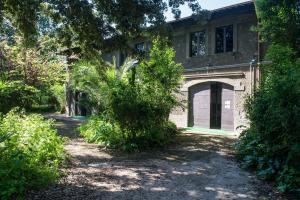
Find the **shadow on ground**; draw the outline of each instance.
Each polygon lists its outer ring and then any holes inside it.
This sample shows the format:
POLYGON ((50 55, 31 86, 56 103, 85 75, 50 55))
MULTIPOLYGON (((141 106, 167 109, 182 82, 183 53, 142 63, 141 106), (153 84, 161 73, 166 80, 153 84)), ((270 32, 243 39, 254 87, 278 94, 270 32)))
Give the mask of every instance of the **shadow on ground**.
POLYGON ((176 142, 164 150, 160 150, 131 154, 119 153, 115 153, 103 150, 98 145, 85 143, 80 137, 76 129, 80 122, 59 118, 56 124, 60 134, 71 139, 66 144, 66 150, 70 156, 70 164, 63 171, 66 175, 56 184, 52 185, 45 189, 40 191, 31 191, 27 193, 26 199, 32 199, 71 200, 116 199, 121 200, 125 199, 132 200, 153 199, 157 200, 162 199, 178 200, 201 199, 205 200, 224 199, 282 199, 278 195, 265 186, 248 172, 240 169, 234 159, 231 147, 235 140, 234 138, 194 134, 182 134, 176 138, 176 142))

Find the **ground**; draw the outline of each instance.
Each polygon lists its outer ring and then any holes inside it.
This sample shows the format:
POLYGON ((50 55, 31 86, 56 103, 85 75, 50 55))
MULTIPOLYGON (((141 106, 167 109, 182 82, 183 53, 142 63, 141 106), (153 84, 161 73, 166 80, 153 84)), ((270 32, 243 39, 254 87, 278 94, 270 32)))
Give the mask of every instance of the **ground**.
POLYGON ((26 199, 77 200, 108 200, 112 199, 125 200, 138 200, 151 199, 178 200, 201 199, 205 200, 224 199, 283 199, 268 185, 256 179, 254 175, 240 168, 234 158, 232 150, 232 145, 236 139, 227 137, 196 134, 183 134, 179 136, 174 144, 163 150, 157 150, 149 152, 129 154, 112 152, 104 149, 97 145, 87 143, 81 138, 76 130, 80 122, 61 117, 57 117, 56 126, 60 134, 68 138, 65 148, 69 156, 69 161, 65 168, 61 170, 66 174, 59 182, 39 191, 29 191, 26 195, 26 199))

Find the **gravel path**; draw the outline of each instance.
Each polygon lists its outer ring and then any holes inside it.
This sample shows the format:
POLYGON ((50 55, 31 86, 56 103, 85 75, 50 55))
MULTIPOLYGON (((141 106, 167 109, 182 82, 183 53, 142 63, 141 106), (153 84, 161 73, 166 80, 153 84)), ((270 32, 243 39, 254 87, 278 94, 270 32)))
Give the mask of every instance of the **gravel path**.
POLYGON ((176 145, 172 145, 163 151, 156 151, 132 154, 116 153, 109 152, 102 149, 98 146, 93 144, 88 144, 81 139, 75 128, 79 126, 80 122, 61 117, 56 117, 57 121, 56 126, 60 134, 66 137, 70 138, 66 144, 65 148, 70 156, 70 160, 66 168, 62 169, 65 175, 58 183, 40 191, 31 191, 27 193, 26 199, 67 200, 108 200, 112 199, 123 200, 138 200, 151 199, 158 200, 162 199, 167 200, 188 200, 201 199, 205 200, 224 199, 283 199, 272 191, 272 187, 259 181, 252 175, 248 172, 240 169, 235 161, 230 147, 236 139, 217 136, 213 136, 190 134, 183 134, 177 138, 176 145))

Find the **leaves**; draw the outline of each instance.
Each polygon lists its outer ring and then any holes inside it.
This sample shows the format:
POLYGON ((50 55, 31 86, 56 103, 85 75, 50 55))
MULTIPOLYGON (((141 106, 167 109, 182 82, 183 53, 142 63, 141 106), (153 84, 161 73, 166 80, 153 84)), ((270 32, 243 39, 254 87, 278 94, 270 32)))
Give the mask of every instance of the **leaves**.
POLYGON ((3 99, 0 104, 0 112, 8 112, 11 108, 16 106, 28 109, 33 107, 33 103, 37 107, 51 104, 51 106, 55 105, 57 107, 63 107, 64 103, 62 93, 58 93, 53 86, 62 87, 65 80, 65 65, 64 58, 57 55, 57 49, 59 45, 57 45, 55 39, 48 36, 45 36, 39 39, 38 45, 34 48, 25 48, 21 38, 15 37, 15 41, 12 45, 8 42, 4 41, 0 43, 0 56, 1 66, 0 80, 7 86, 0 91, 0 95, 3 99))
POLYGON ((81 73, 89 76, 79 77, 79 85, 85 85, 89 92, 97 92, 89 94, 93 98, 97 94, 101 97, 98 102, 101 106, 103 115, 92 117, 86 125, 82 126, 81 133, 88 141, 92 142, 103 143, 107 146, 118 148, 122 148, 127 151, 140 150, 150 147, 162 146, 169 142, 177 132, 176 126, 167 120, 172 109, 179 104, 175 95, 179 86, 183 69, 181 65, 174 62, 174 50, 168 46, 168 42, 159 38, 154 40, 149 55, 149 59, 143 61, 139 64, 129 60, 124 65, 119 68, 112 66, 105 71, 103 79, 99 79, 96 68, 90 68, 82 67, 78 70, 88 71, 85 73, 81 73), (98 90, 92 90, 87 88, 98 88, 98 90))
POLYGON ((295 0, 287 1, 265 0, 257 0, 256 3, 258 15, 260 19, 260 23, 258 29, 264 40, 273 44, 268 48, 267 58, 273 62, 269 65, 261 66, 261 70, 263 75, 260 87, 256 91, 254 95, 248 98, 246 105, 247 114, 250 121, 250 127, 241 135, 240 140, 237 144, 238 157, 248 166, 254 167, 260 177, 267 179, 276 180, 279 189, 283 192, 291 192, 299 196, 300 194, 300 170, 299 166, 300 138, 300 117, 299 113, 300 109, 300 67, 299 56, 300 51, 299 46, 300 24, 299 1, 295 0))
POLYGON ((255 3, 256 5, 258 16, 260 20, 259 27, 259 31, 261 35, 264 40, 269 42, 288 46, 294 48, 298 55, 300 55, 300 36, 299 38, 300 32, 300 23, 299 0, 257 0, 255 3))
POLYGON ((38 91, 33 87, 26 85, 19 81, 15 81, 5 82, 0 81, 0 100, 1 98, 0 105, 0 112, 5 113, 9 112, 12 108, 20 106, 20 107, 25 108, 31 108, 31 107, 34 102, 34 97, 38 91))
POLYGON ((105 50, 105 40, 110 39, 120 40, 119 45, 124 45, 123 41, 129 41, 139 35, 151 26, 159 27, 158 25, 164 24, 164 13, 170 6, 177 19, 180 15, 179 6, 187 3, 194 13, 198 13, 202 11, 200 6, 196 0, 171 0, 167 1, 161 0, 123 0, 111 1, 95 0, 91 1, 87 0, 2 0, 3 6, 0 6, 0 23, 4 17, 8 19, 23 37, 25 46, 32 46, 37 40, 39 35, 44 35, 48 31, 52 33, 55 32, 64 46, 68 48, 75 47, 81 47, 82 52, 92 52, 93 48, 105 50))
POLYGON ((299 166, 300 138, 300 117, 299 113, 300 109, 300 66, 297 61, 295 62, 293 49, 283 46, 277 44, 270 47, 268 53, 268 58, 272 60, 272 64, 261 67, 264 72, 264 78, 261 86, 256 91, 254 95, 248 98, 246 105, 247 114, 250 121, 250 128, 245 131, 241 136, 237 146, 238 156, 242 161, 246 167, 252 167, 256 169, 259 176, 265 179, 276 180, 280 190, 290 192, 295 192, 300 186, 300 170, 299 166))
POLYGON ((5 15, 12 23, 22 34, 25 39, 26 37, 25 44, 26 45, 32 45, 36 40, 37 32, 36 28, 37 18, 39 7, 39 1, 37 0, 3 0, 3 6, 1 10, 5 15))
POLYGON ((62 139, 58 137, 56 132, 52 127, 53 123, 50 121, 45 121, 41 115, 31 114, 33 115, 26 115, 23 111, 13 110, 2 118, 0 121, 0 144, 5 146, 5 148, 0 149, 0 195, 1 199, 7 199, 14 194, 22 195, 25 189, 44 186, 56 180, 59 176, 58 168, 64 159, 64 151, 62 139))

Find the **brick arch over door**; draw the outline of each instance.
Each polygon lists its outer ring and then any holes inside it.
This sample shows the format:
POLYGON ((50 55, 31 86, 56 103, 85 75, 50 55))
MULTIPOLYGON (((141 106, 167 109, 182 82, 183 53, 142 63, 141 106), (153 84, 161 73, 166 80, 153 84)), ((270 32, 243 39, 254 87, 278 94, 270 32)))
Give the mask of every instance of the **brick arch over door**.
POLYGON ((223 82, 215 81, 206 81, 193 85, 188 88, 189 98, 189 126, 208 128, 219 128, 223 130, 234 130, 234 86, 223 82), (216 127, 216 120, 218 125, 216 127))
POLYGON ((186 80, 182 87, 181 91, 188 91, 190 87, 191 87, 198 84, 209 82, 219 82, 227 84, 233 86, 235 88, 240 86, 240 80, 236 79, 224 78, 218 78, 216 79, 200 79, 190 80, 186 80))

